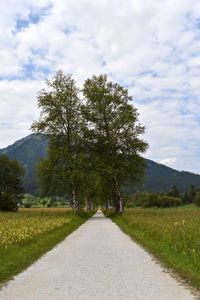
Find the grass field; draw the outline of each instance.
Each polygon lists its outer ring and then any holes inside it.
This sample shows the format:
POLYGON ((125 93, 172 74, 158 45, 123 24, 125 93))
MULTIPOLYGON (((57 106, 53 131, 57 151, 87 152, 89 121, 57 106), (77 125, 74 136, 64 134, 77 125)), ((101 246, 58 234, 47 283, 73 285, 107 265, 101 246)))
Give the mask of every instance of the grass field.
POLYGON ((0 281, 1 283, 10 278, 24 269, 43 254, 54 246, 93 215, 85 212, 74 216, 70 208, 45 208, 41 209, 37 208, 22 208, 17 213, 9 212, 1 212, 0 215, 0 281))
POLYGON ((154 208, 148 209, 126 209, 124 216, 117 216, 113 214, 105 214, 110 217, 114 222, 119 225, 122 230, 127 233, 142 245, 148 249, 167 266, 173 269, 184 279, 192 285, 200 289, 200 209, 195 207, 180 207, 178 208, 158 209, 154 208))

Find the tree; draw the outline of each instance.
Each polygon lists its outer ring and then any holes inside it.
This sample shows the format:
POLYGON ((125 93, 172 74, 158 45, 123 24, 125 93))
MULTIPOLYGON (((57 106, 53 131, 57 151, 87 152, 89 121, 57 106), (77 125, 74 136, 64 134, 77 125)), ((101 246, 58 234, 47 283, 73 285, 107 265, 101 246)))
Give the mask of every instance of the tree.
POLYGON ((196 192, 195 199, 194 197, 195 203, 198 207, 199 205, 200 207, 200 188, 198 188, 196 192))
POLYGON ((188 193, 188 191, 185 191, 183 194, 183 204, 185 204, 189 203, 190 199, 188 193))
POLYGON ((194 199, 196 195, 196 190, 194 186, 195 185, 191 185, 189 190, 188 193, 189 198, 189 202, 192 202, 190 203, 194 202, 194 199))
POLYGON ((65 76, 62 71, 58 71, 52 79, 46 81, 47 87, 46 89, 42 89, 38 94, 38 106, 41 110, 40 118, 39 121, 34 121, 31 128, 37 134, 42 133, 49 137, 49 147, 47 159, 42 161, 39 170, 39 174, 44 176, 41 180, 45 186, 46 192, 50 194, 62 191, 63 193, 66 192, 71 195, 73 211, 77 210, 76 187, 75 173, 77 152, 80 142, 81 116, 80 111, 80 101, 78 95, 79 91, 74 80, 73 80, 71 75, 65 76), (45 169, 47 170, 47 174, 45 176, 45 169))
POLYGON ((15 160, 11 160, 5 155, 1 155, 0 158, 0 210, 17 210, 18 204, 21 199, 22 199, 23 195, 23 191, 21 177, 24 173, 24 168, 18 164, 19 163, 15 160))
POLYGON ((121 195, 121 185, 131 185, 139 183, 143 176, 143 171, 145 164, 144 159, 139 155, 147 149, 147 143, 137 137, 144 132, 144 127, 139 124, 138 119, 138 114, 136 109, 130 102, 133 98, 128 95, 128 91, 118 84, 107 81, 107 75, 102 75, 98 77, 94 76, 90 79, 86 80, 84 84, 83 93, 85 99, 85 103, 82 107, 82 112, 85 122, 84 137, 89 144, 96 159, 96 168, 101 176, 109 182, 113 197, 113 202, 117 212, 123 213, 123 203, 121 195))
POLYGON ((176 186, 177 185, 173 185, 173 186, 172 190, 168 192, 168 196, 169 196, 173 197, 178 198, 180 193, 179 192, 179 191, 176 186))

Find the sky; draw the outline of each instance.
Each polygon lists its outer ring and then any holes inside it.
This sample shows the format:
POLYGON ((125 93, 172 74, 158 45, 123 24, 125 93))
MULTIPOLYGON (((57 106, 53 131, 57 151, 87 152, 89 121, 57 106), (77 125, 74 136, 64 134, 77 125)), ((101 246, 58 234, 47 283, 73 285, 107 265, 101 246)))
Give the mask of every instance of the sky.
POLYGON ((129 89, 129 94, 133 96, 133 105, 138 109, 140 122, 146 127, 145 135, 141 137, 149 143, 149 148, 145 157, 179 170, 185 170, 200 174, 200 0, 194 0, 89 0, 81 0, 77 1, 61 0, 8 0, 0 2, 0 148, 4 148, 31 133, 30 127, 34 119, 38 119, 39 113, 37 106, 37 93, 45 84, 45 79, 53 76, 58 69, 62 69, 65 74, 71 73, 80 87, 86 79, 94 75, 107 74, 109 79, 129 89))

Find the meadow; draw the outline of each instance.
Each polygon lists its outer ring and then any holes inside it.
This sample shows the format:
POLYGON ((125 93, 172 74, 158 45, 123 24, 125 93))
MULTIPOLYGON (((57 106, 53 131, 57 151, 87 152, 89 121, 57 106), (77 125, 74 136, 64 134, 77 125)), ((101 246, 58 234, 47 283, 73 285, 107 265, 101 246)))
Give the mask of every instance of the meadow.
POLYGON ((0 281, 1 283, 9 279, 14 275, 20 272, 47 251, 49 250, 88 219, 93 214, 84 212, 75 216, 70 208, 22 208, 17 212, 0 212, 0 281))
POLYGON ((123 231, 127 233, 135 240, 151 252, 156 257, 165 264, 165 266, 169 267, 178 273, 182 278, 195 287, 200 288, 200 209, 196 207, 184 206, 183 207, 162 209, 155 208, 143 209, 126 209, 124 216, 115 216, 117 215, 107 213, 107 215, 111 217, 113 221, 117 223, 123 231))

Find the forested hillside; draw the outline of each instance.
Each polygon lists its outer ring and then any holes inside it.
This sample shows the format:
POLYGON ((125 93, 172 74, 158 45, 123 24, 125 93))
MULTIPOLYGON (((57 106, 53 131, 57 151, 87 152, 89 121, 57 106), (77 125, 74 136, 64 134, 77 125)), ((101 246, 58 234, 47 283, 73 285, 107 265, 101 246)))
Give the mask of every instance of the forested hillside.
POLYGON ((16 159, 19 163, 25 167, 25 174, 23 177, 24 186, 25 192, 36 194, 38 189, 37 180, 35 172, 35 165, 38 160, 40 157, 44 157, 46 153, 48 142, 47 138, 44 137, 40 135, 37 136, 33 134, 30 135, 22 139, 17 141, 13 144, 4 149, 0 149, 0 155, 4 154, 6 155, 11 159, 16 159))
MULTIPOLYGON (((23 177, 25 191, 33 194, 37 193, 38 188, 37 183, 35 172, 35 165, 39 158, 40 157, 45 157, 46 152, 48 143, 48 139, 40 135, 36 136, 35 134, 32 134, 16 142, 12 145, 0 150, 0 155, 5 154, 11 159, 15 159, 21 164, 25 166, 26 173, 23 177)), ((146 178, 143 185, 138 189, 142 190, 153 191, 157 192, 162 191, 166 192, 170 190, 174 184, 175 184, 180 191, 183 191, 189 188, 192 183, 196 187, 200 187, 200 176, 189 172, 179 171, 173 169, 161 164, 159 164, 151 160, 146 159, 147 168, 145 172, 146 174, 146 178)), ((134 191, 139 188, 133 187, 130 191, 134 191)))

